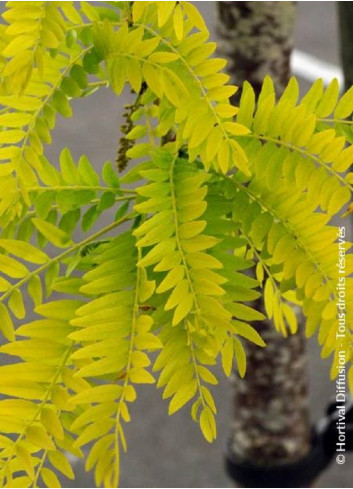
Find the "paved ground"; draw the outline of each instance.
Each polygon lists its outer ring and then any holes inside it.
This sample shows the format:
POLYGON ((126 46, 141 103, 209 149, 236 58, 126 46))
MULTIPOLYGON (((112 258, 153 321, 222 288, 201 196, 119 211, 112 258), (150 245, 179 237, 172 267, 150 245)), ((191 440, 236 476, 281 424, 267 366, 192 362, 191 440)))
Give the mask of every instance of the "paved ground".
MULTIPOLYGON (((218 440, 212 445, 205 444, 196 425, 190 421, 188 411, 184 410, 169 418, 166 413, 166 404, 161 402, 161 393, 150 388, 139 390, 139 399, 133 411, 133 421, 127 430, 129 451, 122 461, 121 487, 233 487, 223 470, 223 459, 229 426, 231 406, 231 389, 227 381, 222 381, 214 391, 219 410, 218 419, 218 440)), ((76 156, 86 152, 98 168, 107 159, 114 159, 117 142, 121 104, 108 91, 102 90, 89 100, 75 101, 75 116, 70 120, 59 120, 54 137, 55 142, 48 152, 50 158, 56 158, 62 147, 69 146, 76 156)), ((298 2, 298 18, 296 30, 296 47, 334 63, 338 63, 336 16, 334 2, 298 2)), ((310 365, 312 418, 316 419, 322 415, 328 398, 333 394, 333 386, 328 380, 328 364, 319 360, 318 350, 314 342, 310 342, 309 349, 310 365)), ((353 458, 351 457, 345 466, 334 466, 322 476, 316 487, 351 487, 353 458)), ((214 2, 197 2, 213 33, 214 2)), ((84 473, 81 464, 76 465, 78 476, 73 487, 89 487, 94 485, 93 479, 84 473)))

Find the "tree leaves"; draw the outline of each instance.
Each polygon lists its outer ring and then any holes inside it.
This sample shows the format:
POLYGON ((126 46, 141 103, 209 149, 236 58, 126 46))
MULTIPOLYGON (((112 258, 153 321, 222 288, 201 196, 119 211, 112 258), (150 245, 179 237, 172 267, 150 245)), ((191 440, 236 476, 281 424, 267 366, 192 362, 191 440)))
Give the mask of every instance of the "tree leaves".
POLYGON ((0 266, 1 272, 10 277, 15 278, 21 278, 25 277, 28 273, 28 269, 21 263, 14 259, 8 256, 4 255, 0 255, 0 266))
MULTIPOLYGON (((339 99, 338 83, 334 80, 325 91, 319 79, 300 102, 297 80, 292 79, 277 104, 272 80, 266 76, 258 101, 250 84, 243 85, 239 108, 229 101, 238 88, 228 84, 224 60, 210 57, 216 48, 196 7, 186 2, 133 2, 131 17, 124 2, 116 6, 117 12, 84 2, 30 5, 10 2, 3 16, 8 25, 3 27, 3 54, 7 59, 2 80, 0 150, 0 330, 6 341, 0 351, 17 359, 0 367, 0 428, 5 434, 0 440, 0 485, 29 486, 36 480, 49 487, 60 486, 55 471, 74 478, 66 453, 82 456, 80 447, 91 442, 86 467, 95 470, 96 485, 118 486, 120 450, 127 450, 123 424, 130 421, 130 403, 136 401, 138 384, 156 383, 169 403, 169 415, 191 403, 191 414, 209 443, 216 437, 215 403, 209 387, 218 381, 211 368, 219 361, 228 376, 236 363, 240 377, 246 373, 246 358, 243 340, 265 347, 254 322, 266 320, 251 304, 263 294, 266 316, 283 335, 297 331, 297 320, 292 306, 304 308, 308 336, 318 329, 324 357, 334 353, 332 372, 337 372, 337 233, 329 220, 350 202, 353 173, 345 174, 353 161, 349 117, 352 112, 352 89, 339 99), (50 143, 57 112, 66 118, 72 115, 71 99, 92 94, 101 86, 109 86, 120 96, 128 82, 138 98, 127 115, 126 140, 130 142, 125 158, 143 159, 120 179, 110 161, 102 165, 102 179, 84 154, 76 163, 67 147, 61 152, 59 167, 43 157, 44 145, 50 143), (74 244, 72 237, 79 222, 86 233, 93 224, 101 225, 100 214, 111 209, 114 220, 105 227, 74 244), (26 323, 25 298, 27 291, 33 302, 33 313, 42 316, 26 323), (132 220, 127 230, 117 235, 114 230, 118 223, 132 220), (47 242, 59 249, 52 257, 52 247, 45 251, 47 242), (60 296, 43 303, 54 290, 60 296), (135 210, 127 215, 131 199, 135 210)), ((352 259, 346 254, 346 290, 351 290, 352 259)), ((349 356, 351 337, 348 333, 340 345, 349 356)), ((347 301, 347 325, 353 321, 351 301, 347 301)))
POLYGON ((191 383, 187 384, 176 393, 173 398, 169 405, 168 412, 169 415, 173 414, 184 406, 189 400, 193 398, 196 393, 197 389, 197 383, 194 379, 191 383))
POLYGON ((15 335, 13 323, 6 307, 3 303, 0 303, 0 329, 5 338, 10 341, 14 341, 15 337, 15 335))
POLYGON ((61 487, 60 483, 55 473, 51 470, 47 468, 43 468, 41 472, 41 477, 44 483, 48 488, 55 487, 61 487))
POLYGON ((35 226, 42 235, 49 241, 57 247, 64 248, 68 247, 71 243, 70 237, 63 231, 59 229, 55 226, 39 218, 33 218, 32 221, 35 226))
POLYGON ((59 451, 54 451, 56 452, 50 452, 48 457, 50 462, 53 466, 53 467, 59 471, 64 475, 70 479, 74 479, 74 474, 70 464, 67 459, 63 453, 59 451))
POLYGON ((29 243, 22 241, 11 239, 0 239, 0 248, 2 248, 8 252, 28 262, 38 264, 42 264, 48 261, 48 257, 45 253, 29 243))
POLYGON ((49 450, 54 450, 55 446, 52 441, 48 434, 42 427, 38 426, 31 426, 27 428, 27 430, 26 434, 29 441, 40 448, 43 448, 49 450))
POLYGON ((334 79, 329 85, 326 90, 321 100, 316 109, 316 113, 318 117, 326 117, 330 115, 333 111, 337 103, 338 99, 339 91, 339 87, 337 79, 334 79))
POLYGON ((216 428, 214 418, 214 416, 210 408, 207 407, 202 410, 200 417, 200 426, 203 434, 206 440, 211 443, 216 437, 216 428))

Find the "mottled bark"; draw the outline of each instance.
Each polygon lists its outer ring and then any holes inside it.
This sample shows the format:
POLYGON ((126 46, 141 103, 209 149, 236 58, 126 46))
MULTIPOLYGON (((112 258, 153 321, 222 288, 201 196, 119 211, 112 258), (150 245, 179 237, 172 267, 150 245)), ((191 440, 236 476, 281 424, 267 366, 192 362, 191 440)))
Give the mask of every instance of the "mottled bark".
POLYGON ((217 24, 217 32, 219 41, 218 48, 219 53, 229 61, 228 70, 232 77, 232 82, 239 86, 244 80, 249 80, 257 93, 258 93, 265 75, 271 74, 279 95, 282 92, 288 81, 290 70, 290 55, 293 44, 293 29, 295 14, 295 2, 269 1, 258 2, 254 1, 239 1, 237 2, 217 2, 218 19, 217 24))
POLYGON ((262 322, 257 329, 268 345, 264 349, 249 345, 246 349, 248 357, 248 367, 245 379, 235 378, 234 383, 235 396, 234 401, 231 445, 233 453, 254 463, 270 465, 297 460, 306 455, 310 446, 310 426, 308 410, 308 389, 307 368, 305 350, 305 340, 302 324, 298 333, 285 338, 276 332, 271 322, 262 322))
MULTIPOLYGON (((308 408, 308 379, 305 346, 304 327, 301 323, 297 334, 283 338, 269 321, 265 321, 257 327, 268 346, 262 349, 250 343, 246 345, 248 360, 247 374, 243 380, 234 375, 234 414, 231 437, 231 448, 236 455, 256 464, 265 465, 273 465, 292 462, 305 456, 310 448, 310 424, 308 408)), ((217 2, 217 30, 220 41, 219 54, 229 59, 228 72, 232 77, 232 82, 240 86, 247 79, 259 94, 263 78, 269 74, 274 81, 279 96, 289 80, 290 74, 289 64, 293 41, 292 37, 295 14, 295 2, 268 2, 217 2)), ((263 310, 263 303, 261 299, 255 304, 259 310, 263 310)))
MULTIPOLYGON (((353 86, 353 2, 344 2, 341 1, 337 2, 339 27, 340 45, 340 54, 344 77, 345 90, 347 90, 353 86)), ((353 224, 353 216, 351 216, 351 227, 353 224)))
POLYGON ((346 90, 353 85, 353 2, 340 2, 342 1, 338 2, 337 1, 339 22, 340 44, 340 50, 346 90))

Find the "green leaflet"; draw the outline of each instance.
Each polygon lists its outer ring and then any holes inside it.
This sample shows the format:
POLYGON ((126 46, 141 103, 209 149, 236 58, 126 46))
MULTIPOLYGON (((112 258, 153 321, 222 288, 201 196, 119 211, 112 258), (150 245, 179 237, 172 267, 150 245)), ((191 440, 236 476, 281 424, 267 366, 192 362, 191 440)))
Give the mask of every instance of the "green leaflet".
POLYGON ((0 247, 11 254, 23 259, 28 262, 39 264, 43 264, 48 260, 48 256, 43 252, 29 243, 19 241, 10 239, 0 239, 0 247))
POLYGON ((5 305, 1 303, 0 302, 0 306, 1 328, 0 328, 3 335, 7 339, 12 342, 15 338, 15 335, 13 323, 11 318, 5 305))

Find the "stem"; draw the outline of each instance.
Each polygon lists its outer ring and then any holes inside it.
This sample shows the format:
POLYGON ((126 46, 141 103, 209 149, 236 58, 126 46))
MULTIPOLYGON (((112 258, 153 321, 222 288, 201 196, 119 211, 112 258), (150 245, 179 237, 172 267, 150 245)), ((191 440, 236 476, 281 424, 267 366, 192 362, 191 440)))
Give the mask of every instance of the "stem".
POLYGON ((342 124, 351 125, 353 124, 353 120, 340 119, 330 118, 317 118, 317 121, 320 122, 329 123, 342 124))
POLYGON ((320 273, 321 275, 329 285, 333 295, 336 297, 335 289, 331 279, 322 269, 320 263, 317 262, 309 249, 305 245, 296 231, 288 221, 284 219, 278 214, 276 210, 271 207, 258 196, 253 193, 248 187, 246 187, 235 180, 227 176, 221 176, 231 182, 240 190, 246 193, 250 198, 253 202, 257 202, 261 207, 264 210, 270 213, 274 219, 280 221, 284 226, 288 230, 289 234, 294 235, 299 246, 305 253, 308 256, 315 267, 320 273))
MULTIPOLYGON (((197 390, 203 407, 207 406, 202 390, 202 384, 198 370, 198 365, 195 353, 195 346, 191 338, 191 336, 188 325, 186 324, 185 325, 186 332, 188 343, 190 346, 191 358, 193 365, 195 374, 195 378, 197 383, 197 390)), ((187 322, 185 320, 184 322, 185 324, 187 322)))
POLYGON ((69 71, 74 64, 90 50, 92 47, 91 45, 84 49, 73 59, 69 63, 66 67, 61 73, 56 83, 52 87, 50 91, 44 99, 39 107, 34 113, 32 119, 30 123, 25 137, 21 146, 20 150, 22 153, 32 130, 34 126, 36 120, 39 115, 52 96, 55 91, 60 85, 63 79, 69 71))
POLYGON ((4 301, 14 290, 19 288, 23 285, 28 282, 31 277, 39 274, 44 271, 48 268, 55 263, 59 262, 72 253, 78 249, 95 240, 121 224, 133 218, 135 214, 132 213, 110 224, 92 235, 77 243, 73 245, 62 253, 51 259, 47 262, 31 272, 22 279, 15 284, 10 287, 0 298, 0 302, 4 301))
POLYGON ((174 185, 174 178, 173 178, 175 162, 176 162, 177 157, 176 155, 171 164, 170 169, 169 176, 171 195, 172 208, 173 212, 174 220, 175 236, 177 245, 177 249, 179 250, 182 260, 183 265, 185 270, 186 277, 188 281, 191 292, 193 296, 195 308, 196 308, 196 314, 199 315, 200 311, 200 307, 199 307, 196 295, 192 281, 190 275, 188 266, 180 240, 179 233, 179 227, 177 211, 176 202, 175 190, 174 185))
POLYGON ((277 283, 265 261, 262 257, 261 255, 255 247, 251 240, 247 235, 243 234, 242 236, 247 242, 253 251, 257 259, 262 265, 268 277, 271 281, 276 292, 276 296, 280 298, 282 297, 282 295, 279 288, 277 283))
POLYGON ((119 193, 136 194, 135 190, 117 188, 117 187, 96 186, 80 185, 72 185, 68 186, 56 186, 50 187, 44 186, 36 186, 26 187, 26 190, 35 192, 56 190, 55 191, 75 190, 79 191, 80 190, 104 191, 106 192, 119 193))
MULTIPOLYGON (((171 164, 170 171, 170 178, 169 176, 170 183, 172 207, 174 219, 175 236, 178 249, 181 255, 183 265, 185 270, 185 274, 189 284, 190 290, 193 296, 193 299, 196 311, 196 316, 200 316, 200 309, 197 298, 194 288, 192 280, 190 275, 188 266, 180 240, 179 231, 179 227, 176 203, 176 200, 173 174, 174 176, 174 168, 177 157, 176 155, 171 164)), ((196 355, 195 354, 195 346, 192 341, 190 332, 186 321, 184 321, 188 342, 190 346, 191 358, 194 368, 195 376, 197 384, 197 389, 203 406, 207 405, 206 404, 202 391, 202 386, 200 377, 198 372, 196 355)))
MULTIPOLYGON (((134 343, 136 331, 136 324, 139 313, 139 286, 141 277, 140 268, 141 267, 137 266, 136 277, 136 283, 133 307, 132 312, 132 322, 128 354, 126 368, 126 373, 123 386, 122 394, 120 398, 118 407, 115 419, 115 442, 116 474, 118 474, 119 466, 119 443, 118 439, 119 435, 119 427, 121 412, 121 406, 124 401, 126 393, 126 388, 129 383, 129 376, 128 374, 131 368, 132 362, 132 355, 134 347, 134 343)), ((141 258, 141 250, 138 246, 137 250, 138 254, 138 262, 141 258)), ((118 486, 118 480, 115 480, 114 488, 118 486)))
MULTIPOLYGON (((37 420, 49 398, 52 389, 57 382, 62 371, 69 359, 74 344, 73 341, 68 348, 59 367, 47 389, 42 400, 41 400, 35 413, 28 423, 26 423, 25 427, 22 432, 21 432, 12 446, 12 450, 9 456, 4 464, 1 469, 1 471, 4 471, 12 460, 17 444, 22 440, 25 435, 26 430, 37 420)), ((34 479, 31 485, 35 488, 40 471, 41 463, 38 468, 34 479)), ((43 464, 45 460, 44 457, 43 464)))
POLYGON ((109 81, 107 80, 99 80, 101 81, 92 82, 88 83, 88 87, 91 88, 102 86, 108 87, 109 85, 109 81))
POLYGON ((312 160, 317 163, 321 166, 325 168, 328 172, 335 176, 338 180, 346 186, 353 192, 353 185, 347 183, 343 177, 332 169, 331 167, 320 159, 304 149, 293 145, 294 144, 284 142, 282 140, 266 136, 262 136, 255 134, 251 134, 244 137, 254 138, 263 141, 267 142, 271 142, 280 146, 285 147, 294 152, 296 152, 312 160))
POLYGON ((36 488, 37 486, 37 482, 42 469, 46 460, 48 454, 48 450, 45 450, 41 458, 35 474, 35 476, 31 484, 31 487, 36 488))

